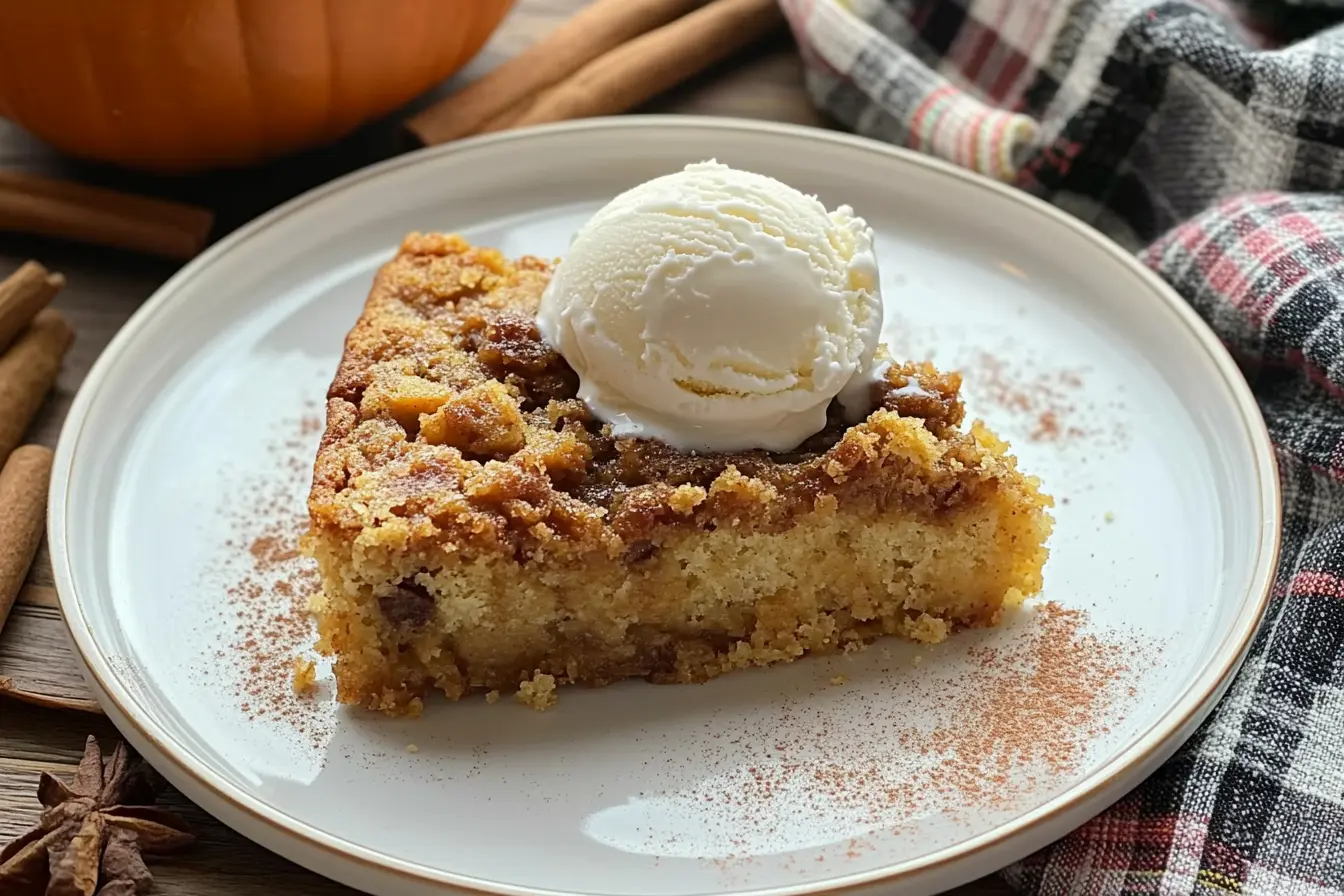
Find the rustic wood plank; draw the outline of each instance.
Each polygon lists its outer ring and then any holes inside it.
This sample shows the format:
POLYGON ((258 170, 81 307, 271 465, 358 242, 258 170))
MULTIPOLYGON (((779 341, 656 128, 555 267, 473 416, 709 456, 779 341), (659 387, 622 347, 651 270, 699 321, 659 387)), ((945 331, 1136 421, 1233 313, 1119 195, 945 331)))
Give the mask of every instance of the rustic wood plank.
MULTIPOLYGON (((406 114, 456 89, 531 43, 583 4, 584 0, 521 0, 478 58, 457 76, 403 109, 333 145, 249 170, 182 178, 157 178, 132 174, 62 158, 9 123, 0 119, 0 165, 209 206, 217 212, 216 238, 279 203, 335 177, 406 149, 400 122, 406 114)), ((54 302, 78 332, 56 387, 27 436, 31 441, 54 446, 74 392, 101 351, 135 309, 178 268, 172 262, 79 245, 6 234, 0 241, 0 275, 32 256, 67 275, 68 285, 54 302)), ((164 801, 187 817, 203 835, 200 845, 188 855, 152 864, 158 884, 155 892, 164 896, 266 896, 277 892, 302 896, 334 896, 353 892, 311 874, 257 847, 210 818, 173 792, 164 801)), ((35 821, 39 808, 34 795, 39 772, 69 774, 77 763, 86 734, 96 734, 109 749, 117 734, 103 716, 46 709, 0 699, 0 842, 35 821)), ((638 111, 724 115, 830 126, 803 93, 801 64, 787 36, 723 65, 638 111)), ((30 574, 29 584, 0 643, 0 675, 19 675, 15 679, 87 700, 88 694, 65 646, 64 624, 54 601, 49 557, 44 544, 30 574)), ((1004 896, 1012 891, 995 878, 958 890, 954 896, 1004 896)))
POLYGON ((0 638, 0 694, 15 692, 9 695, 32 701, 47 697, 64 703, 69 708, 97 712, 97 705, 85 682, 67 638, 65 626, 59 608, 20 604, 15 606, 0 638))
POLYGON ((16 601, 17 604, 23 604, 36 607, 59 608, 57 592, 53 587, 29 583, 24 585, 16 601))
MULTIPOLYGON (((0 731, 0 763, 9 763, 8 767, 19 768, 25 764, 54 763, 62 767, 74 768, 82 755, 85 738, 91 734, 112 744, 118 736, 114 727, 106 718, 7 702, 0 704, 3 721, 0 731)), ((7 819, 6 809, 17 809, 19 804, 0 804, 0 823, 7 819)))

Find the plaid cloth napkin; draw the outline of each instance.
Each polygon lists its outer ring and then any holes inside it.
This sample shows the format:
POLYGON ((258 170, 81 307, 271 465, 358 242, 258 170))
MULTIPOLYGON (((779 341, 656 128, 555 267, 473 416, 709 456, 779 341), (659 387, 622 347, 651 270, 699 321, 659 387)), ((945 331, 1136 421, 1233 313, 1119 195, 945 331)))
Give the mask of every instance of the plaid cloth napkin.
POLYGON ((858 133, 930 153, 1018 186, 1071 212, 1137 252, 1193 305, 1244 365, 1277 448, 1286 508, 1283 552, 1266 620, 1226 700, 1177 756, 1129 796, 1077 832, 1004 872, 1011 885, 1030 894, 1245 894, 1283 896, 1344 894, 1344 291, 1344 23, 1342 0, 781 0, 807 63, 809 89, 817 104, 858 133))

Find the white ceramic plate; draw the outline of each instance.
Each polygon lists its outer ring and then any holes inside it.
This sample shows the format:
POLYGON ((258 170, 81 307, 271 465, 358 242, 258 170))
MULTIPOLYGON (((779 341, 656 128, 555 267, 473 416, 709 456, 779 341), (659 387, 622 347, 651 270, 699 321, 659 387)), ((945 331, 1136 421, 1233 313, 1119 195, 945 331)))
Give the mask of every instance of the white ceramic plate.
POLYGON ((1064 834, 1134 787, 1181 743, 1226 688, 1261 614, 1277 549, 1279 500, 1270 444, 1249 392, 1218 342, 1173 293, 1124 253, 1064 215, 1011 190, 922 157, 840 134, 727 120, 625 117, 494 136, 398 158, 311 192, 247 226, 186 267, 146 303, 99 360, 76 399, 58 447, 49 529, 61 602, 93 687, 125 737, 185 793, 246 836, 319 872, 377 893, 800 894, 900 883, 905 896, 935 892, 997 869, 1064 834), (288 696, 284 668, 307 645, 303 621, 274 584, 297 570, 262 530, 287 538, 304 499, 316 410, 375 270, 410 229, 453 229, 512 254, 561 255, 573 230, 603 202, 630 185, 711 156, 854 206, 876 227, 895 352, 966 369, 969 408, 1014 443, 1022 462, 1059 500, 1043 601, 1078 612, 1025 610, 996 632, 963 634, 934 649, 887 642, 863 653, 732 675, 700 687, 655 687, 638 681, 598 691, 567 692, 547 715, 509 704, 432 702, 420 721, 392 720, 334 708, 324 665, 316 701, 288 696))

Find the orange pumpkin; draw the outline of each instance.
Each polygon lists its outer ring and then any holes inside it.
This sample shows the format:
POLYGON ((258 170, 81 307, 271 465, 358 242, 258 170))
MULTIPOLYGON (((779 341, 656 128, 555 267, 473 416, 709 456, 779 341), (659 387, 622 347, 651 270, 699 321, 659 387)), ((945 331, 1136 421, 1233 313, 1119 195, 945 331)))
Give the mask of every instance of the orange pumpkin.
POLYGON ((18 0, 0 3, 0 113, 67 153, 156 172, 183 172, 247 164, 338 138, 368 120, 393 109, 458 70, 477 53, 512 5, 512 0, 18 0))

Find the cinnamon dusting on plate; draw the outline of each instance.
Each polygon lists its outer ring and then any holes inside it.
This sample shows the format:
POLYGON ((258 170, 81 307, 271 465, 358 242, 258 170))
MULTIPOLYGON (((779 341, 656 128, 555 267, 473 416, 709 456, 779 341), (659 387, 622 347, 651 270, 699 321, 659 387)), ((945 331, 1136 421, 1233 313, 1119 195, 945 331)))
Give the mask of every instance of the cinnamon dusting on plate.
POLYGON ((1028 440, 1035 442, 1058 442, 1078 439, 1094 434, 1093 430, 1082 424, 1080 418, 1086 409, 1082 405, 1083 371, 1070 369, 1043 369, 1010 356, 1004 356, 981 350, 964 368, 963 372, 975 393, 984 397, 995 407, 1023 418, 1029 425, 1028 440))
MULTIPOLYGON (((858 678, 859 690, 849 702, 828 702, 819 708, 785 707, 777 717, 770 743, 755 750, 756 761, 742 761, 705 785, 661 797, 675 814, 694 806, 697 824, 722 829, 715 838, 750 856, 796 824, 789 816, 803 815, 840 833, 857 832, 847 845, 838 841, 818 850, 827 861, 864 860, 871 840, 899 834, 900 827, 934 815, 960 823, 989 814, 1011 816, 1047 790, 1063 786, 1083 773, 1091 749, 1114 749, 1104 741, 1112 726, 1126 714, 1136 696, 1130 674, 1146 665, 1154 647, 1127 635, 1089 631, 1087 613, 1052 602, 1038 606, 1003 636, 960 648, 955 638, 917 669, 905 661, 858 678), (910 706, 941 705, 945 710, 925 727, 910 721, 910 706), (953 680, 939 668, 945 658, 959 671, 953 680)), ((750 743, 733 743, 734 750, 752 751, 750 743)))
POLYGON ((1103 440, 1123 447, 1129 436, 1108 411, 1123 405, 1122 396, 1101 393, 1087 382, 1088 369, 1060 366, 1057 361, 1025 354, 1019 340, 1010 335, 997 340, 982 333, 970 336, 964 331, 921 326, 898 316, 890 332, 897 334, 889 347, 895 362, 927 359, 937 353, 940 368, 962 373, 969 416, 982 416, 1012 442, 1017 439, 1066 447, 1082 441, 1093 447, 1103 440))
POLYGON ((240 483, 239 496, 227 520, 231 534, 226 545, 229 558, 222 572, 225 597, 221 608, 232 635, 214 657, 224 669, 229 694, 248 721, 281 723, 320 749, 330 736, 330 715, 320 698, 321 683, 318 668, 310 656, 315 634, 308 610, 309 601, 321 588, 314 562, 299 553, 299 540, 307 528, 305 492, 315 440, 322 426, 320 417, 308 412, 285 426, 284 434, 266 447, 271 467, 240 483))

